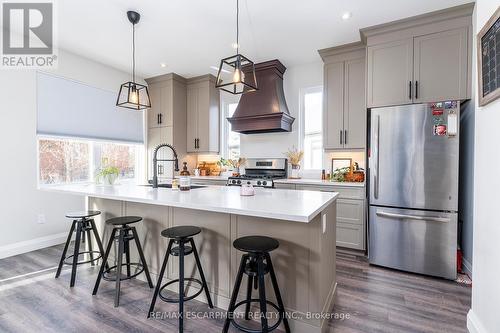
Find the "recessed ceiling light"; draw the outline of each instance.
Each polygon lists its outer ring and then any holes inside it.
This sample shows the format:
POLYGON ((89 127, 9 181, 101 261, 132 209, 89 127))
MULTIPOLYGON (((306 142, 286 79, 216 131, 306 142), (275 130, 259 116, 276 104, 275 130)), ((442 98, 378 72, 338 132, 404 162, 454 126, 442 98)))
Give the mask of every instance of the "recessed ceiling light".
POLYGON ((160 66, 163 68, 167 67, 166 63, 160 63, 160 66))
POLYGON ((342 19, 345 20, 347 20, 351 18, 352 17, 352 13, 350 12, 344 12, 342 15, 342 19))

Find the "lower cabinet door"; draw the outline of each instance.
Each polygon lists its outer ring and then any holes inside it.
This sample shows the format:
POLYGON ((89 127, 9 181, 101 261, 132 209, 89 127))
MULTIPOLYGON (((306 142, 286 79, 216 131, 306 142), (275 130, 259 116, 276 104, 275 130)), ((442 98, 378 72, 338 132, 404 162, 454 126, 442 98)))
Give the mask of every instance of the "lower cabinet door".
POLYGON ((337 231, 336 236, 337 237, 336 244, 337 246, 347 248, 360 250, 364 250, 364 239, 363 226, 355 224, 337 222, 336 231, 337 231))
POLYGON ((365 250, 365 213, 364 200, 350 199, 340 199, 337 200, 337 237, 336 245, 343 247, 360 250, 365 250))

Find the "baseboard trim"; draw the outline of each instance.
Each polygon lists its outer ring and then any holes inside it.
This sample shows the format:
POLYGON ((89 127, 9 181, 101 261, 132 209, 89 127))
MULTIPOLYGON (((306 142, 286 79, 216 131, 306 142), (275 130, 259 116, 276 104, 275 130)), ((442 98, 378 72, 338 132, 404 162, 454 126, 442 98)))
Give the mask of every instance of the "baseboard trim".
POLYGON ((472 279, 472 263, 471 263, 467 260, 464 257, 463 259, 462 268, 465 273, 472 279))
POLYGON ((467 328, 469 332, 470 333, 489 333, 480 322, 479 320, 473 311, 473 309, 470 309, 467 315, 467 328))
POLYGON ((31 240, 23 241, 3 246, 0 247, 0 259, 1 259, 21 254, 33 251, 52 246, 64 243, 69 235, 65 232, 46 236, 37 238, 31 240))

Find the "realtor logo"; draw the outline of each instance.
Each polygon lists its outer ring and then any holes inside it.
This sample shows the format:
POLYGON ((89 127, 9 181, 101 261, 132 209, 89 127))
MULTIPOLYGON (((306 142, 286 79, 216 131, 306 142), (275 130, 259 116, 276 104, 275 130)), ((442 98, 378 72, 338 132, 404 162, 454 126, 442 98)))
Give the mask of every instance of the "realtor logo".
POLYGON ((1 64, 3 68, 24 67, 54 67, 57 57, 54 53, 54 11, 52 2, 24 3, 10 2, 6 2, 2 4, 2 17, 3 21, 2 38, 2 59, 1 64))

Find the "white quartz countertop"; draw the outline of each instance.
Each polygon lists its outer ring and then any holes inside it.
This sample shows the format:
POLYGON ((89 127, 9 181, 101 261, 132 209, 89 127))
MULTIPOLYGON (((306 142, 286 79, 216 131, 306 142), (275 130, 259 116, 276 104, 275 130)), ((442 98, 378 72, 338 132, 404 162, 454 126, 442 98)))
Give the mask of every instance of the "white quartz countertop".
POLYGON ((172 190, 168 188, 159 188, 155 189, 151 187, 131 184, 125 184, 110 186, 105 186, 90 184, 70 184, 66 185, 41 185, 40 190, 88 196, 99 198, 134 202, 208 211, 275 219, 285 220, 308 223, 337 198, 338 192, 322 192, 256 188, 256 195, 248 197, 240 196, 240 187, 210 186, 186 191, 172 190))

